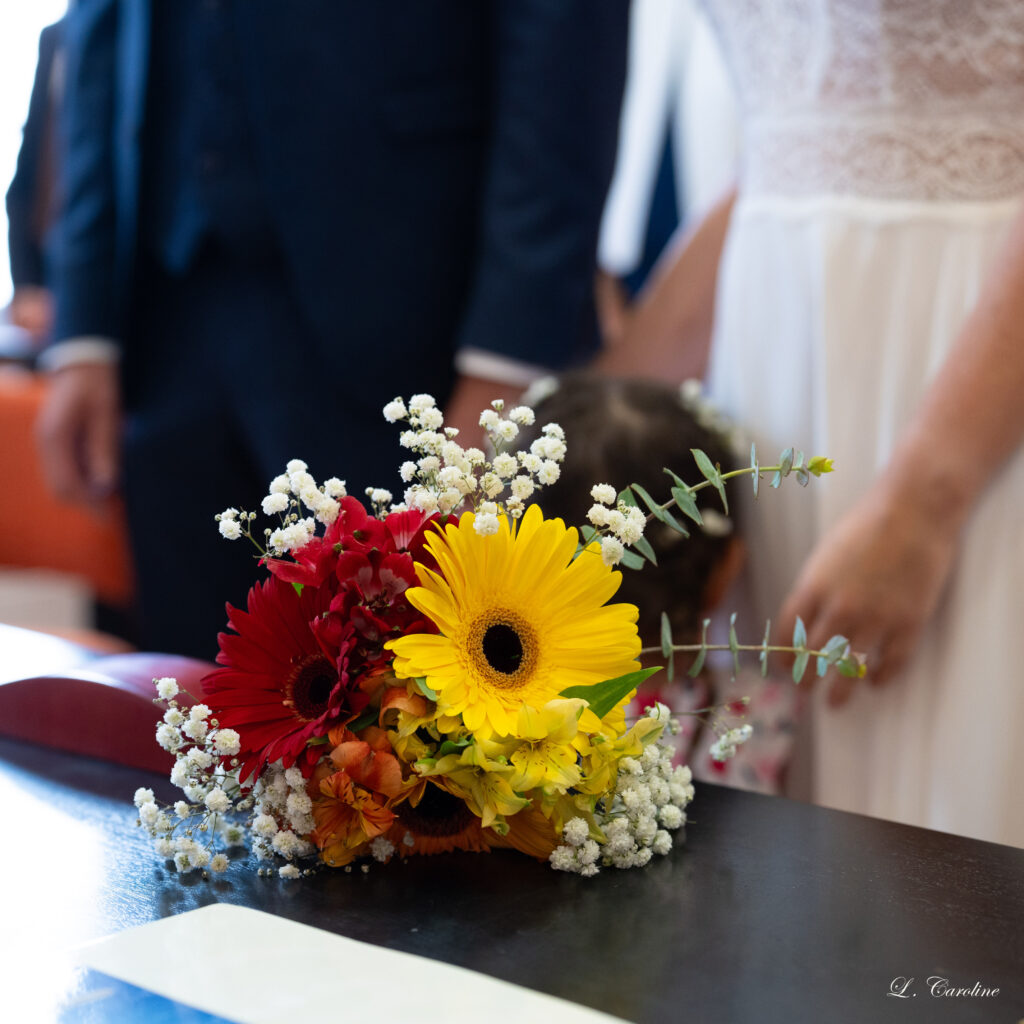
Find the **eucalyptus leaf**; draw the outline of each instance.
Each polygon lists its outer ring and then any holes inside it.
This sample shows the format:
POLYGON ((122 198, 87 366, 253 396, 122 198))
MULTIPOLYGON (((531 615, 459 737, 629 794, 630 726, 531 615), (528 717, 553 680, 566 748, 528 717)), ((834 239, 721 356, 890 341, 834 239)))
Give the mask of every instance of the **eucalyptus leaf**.
POLYGON ((709 618, 705 618, 702 623, 701 646, 688 672, 689 677, 696 677, 701 671, 705 663, 707 652, 707 631, 711 621, 709 618))
POLYGON ((728 636, 729 648, 733 658, 733 672, 734 678, 739 675, 740 671, 738 644, 738 640, 735 628, 737 613, 734 612, 730 617, 729 638, 728 636))
POLYGON ((632 545, 642 556, 656 566, 657 562, 656 554, 646 537, 640 536, 632 545))
POLYGON ((638 484, 634 483, 629 486, 643 501, 651 512, 656 515, 660 509, 660 505, 654 500, 646 490, 638 484))
POLYGON ((643 568, 645 564, 644 558, 632 551, 626 550, 623 553, 620 564, 630 569, 639 570, 643 568))
POLYGON ((771 620, 766 620, 766 625, 761 647, 758 657, 762 677, 767 676, 768 668, 768 647, 770 638, 771 620))
POLYGON ((636 507, 638 503, 635 495, 630 487, 626 487, 618 496, 618 501, 632 507, 636 507))
POLYGON ((690 449, 701 472, 717 491, 722 502, 723 509, 728 515, 728 503, 724 484, 719 470, 711 462, 708 456, 701 449, 690 449))
POLYGON ((681 487, 674 487, 670 492, 680 511, 699 525, 703 525, 703 520, 697 506, 696 500, 692 492, 689 488, 681 487))
POLYGON ((590 708, 599 718, 603 718, 631 692, 652 675, 661 670, 660 666, 639 670, 619 677, 594 684, 573 686, 561 691, 560 696, 568 698, 580 698, 587 701, 590 708))
POLYGON ((437 693, 427 685, 426 677, 416 677, 415 682, 422 694, 432 701, 437 701, 437 693))
POLYGON ((806 647, 807 639, 806 630, 803 622, 801 618, 797 616, 794 628, 792 646, 800 648, 806 647))
POLYGON ((795 658, 793 666, 793 678, 794 682, 799 683, 804 675, 810 655, 809 651, 803 651, 795 658))
POLYGON ((760 474, 760 469, 756 454, 756 445, 751 443, 750 466, 753 472, 751 477, 754 497, 757 498, 758 494, 760 474))
POLYGON ((674 680, 674 656, 673 641, 671 627, 671 623, 667 613, 662 612, 661 619, 661 650, 663 655, 667 661, 666 670, 668 681, 671 682, 674 680))

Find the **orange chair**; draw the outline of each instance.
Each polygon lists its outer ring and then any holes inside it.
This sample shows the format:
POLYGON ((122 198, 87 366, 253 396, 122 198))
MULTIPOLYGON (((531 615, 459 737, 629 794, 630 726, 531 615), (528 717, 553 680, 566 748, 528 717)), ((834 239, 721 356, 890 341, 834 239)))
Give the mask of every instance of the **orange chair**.
POLYGON ((98 599, 114 607, 127 607, 133 595, 132 573, 126 542, 123 511, 119 502, 113 501, 100 513, 60 503, 49 493, 38 464, 34 440, 34 423, 49 386, 44 377, 24 372, 0 371, 0 466, 4 483, 0 488, 0 566, 55 569, 85 578, 98 599))

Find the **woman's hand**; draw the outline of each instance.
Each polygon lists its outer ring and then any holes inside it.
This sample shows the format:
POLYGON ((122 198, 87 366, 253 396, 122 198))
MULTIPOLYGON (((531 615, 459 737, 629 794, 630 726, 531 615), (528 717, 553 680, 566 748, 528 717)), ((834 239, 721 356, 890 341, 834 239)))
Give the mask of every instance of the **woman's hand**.
MULTIPOLYGON (((830 637, 838 633, 850 638, 852 649, 866 655, 867 681, 878 686, 895 676, 908 661, 938 603, 956 555, 959 531, 955 520, 927 509, 913 492, 888 485, 883 478, 824 536, 811 554, 783 606, 780 623, 790 636, 798 614, 806 626, 809 646, 820 649, 830 637)), ((839 676, 832 681, 827 700, 833 707, 846 703, 858 680, 839 676)))

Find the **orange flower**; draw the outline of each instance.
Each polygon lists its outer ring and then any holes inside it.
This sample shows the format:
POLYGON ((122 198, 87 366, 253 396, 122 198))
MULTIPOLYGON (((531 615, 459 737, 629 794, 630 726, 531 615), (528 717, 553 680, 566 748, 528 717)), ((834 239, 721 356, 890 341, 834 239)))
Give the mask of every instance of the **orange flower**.
POLYGON ((330 866, 342 866, 352 861, 369 841, 386 833, 396 817, 390 806, 403 790, 401 764, 394 755, 374 747, 350 733, 331 752, 330 762, 322 761, 316 768, 313 778, 313 815, 317 825, 311 836, 321 852, 322 859, 330 866))
POLYGON ((544 861, 561 842, 551 821, 536 806, 532 805, 506 818, 509 829, 504 837, 494 833, 490 844, 495 848, 510 848, 544 861))

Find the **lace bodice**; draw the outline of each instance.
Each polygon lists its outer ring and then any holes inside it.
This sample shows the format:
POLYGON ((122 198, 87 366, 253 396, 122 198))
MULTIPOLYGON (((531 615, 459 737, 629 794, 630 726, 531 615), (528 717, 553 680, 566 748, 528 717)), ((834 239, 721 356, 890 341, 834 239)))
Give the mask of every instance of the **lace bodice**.
POLYGON ((1024 194, 1024 0, 703 0, 717 33, 736 88, 744 122, 742 183, 747 194, 854 195, 884 199, 993 200, 1024 194))

